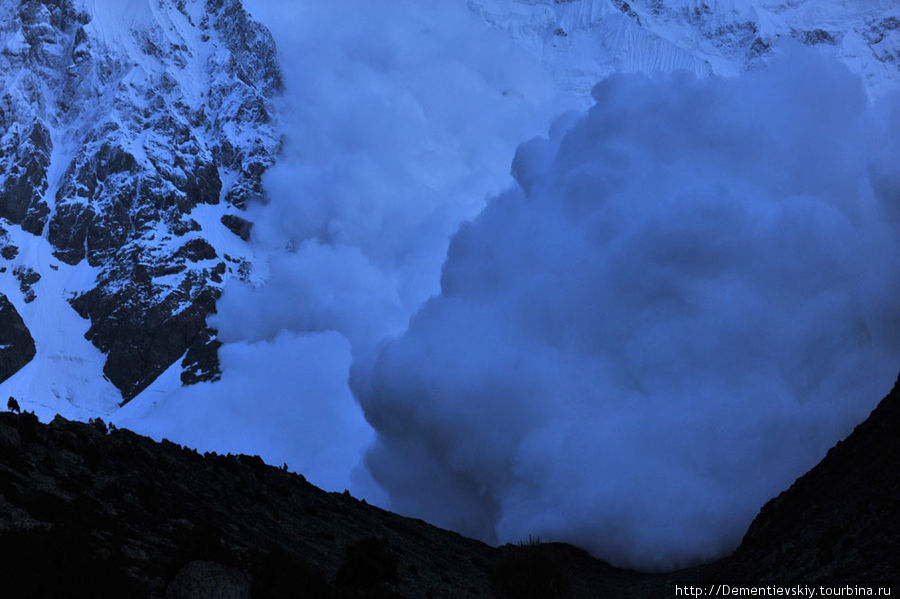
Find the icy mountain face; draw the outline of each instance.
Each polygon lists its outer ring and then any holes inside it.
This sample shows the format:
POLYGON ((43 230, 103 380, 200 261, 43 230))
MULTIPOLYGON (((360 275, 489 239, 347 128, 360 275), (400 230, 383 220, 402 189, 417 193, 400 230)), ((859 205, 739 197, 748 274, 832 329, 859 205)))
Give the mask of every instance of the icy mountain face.
POLYGON ((852 70, 862 75, 873 97, 900 85, 900 5, 893 0, 874 0, 863 2, 836 0, 630 0, 469 0, 469 5, 492 26, 507 31, 544 60, 564 88, 586 94, 599 78, 614 72, 642 72, 682 70, 730 75, 756 67, 780 46, 793 41, 807 45, 829 46, 852 70))
MULTIPOLYGON (((0 21, 0 214, 10 229, 26 233, 4 247, 6 278, 16 269, 36 269, 48 289, 62 290, 77 313, 91 321, 85 337, 105 354, 104 374, 128 402, 181 356, 185 383, 217 376, 215 332, 205 325, 227 276, 246 274, 248 224, 240 215, 249 200, 262 195, 260 176, 273 163, 281 140, 271 122, 269 101, 282 88, 274 44, 267 30, 250 19, 238 0, 132 0, 116 3, 99 0, 31 0, 2 4, 0 21), (83 287, 51 284, 86 262, 95 276, 83 287)), ((19 306, 36 298, 22 287, 21 295, 9 294, 19 306)), ((38 361, 45 348, 38 344, 38 361)))

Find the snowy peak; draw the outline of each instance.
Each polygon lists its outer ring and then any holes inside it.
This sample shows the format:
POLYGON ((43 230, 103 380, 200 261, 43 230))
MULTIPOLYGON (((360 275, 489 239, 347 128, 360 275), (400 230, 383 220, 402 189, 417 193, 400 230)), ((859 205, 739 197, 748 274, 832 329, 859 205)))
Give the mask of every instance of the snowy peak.
MULTIPOLYGON (((85 336, 106 355, 104 373, 128 401, 190 348, 213 355, 192 358, 185 363, 205 366, 186 377, 216 377, 214 333, 204 324, 227 277, 247 261, 246 223, 240 215, 248 200, 262 196, 260 177, 274 161, 281 140, 271 124, 270 100, 282 88, 274 43, 267 30, 250 19, 238 0, 132 0, 125 2, 62 0, 30 0, 4 9, 0 38, 0 218, 37 238, 22 237, 24 246, 48 244, 62 268, 44 275, 51 277, 85 261, 95 269, 95 285, 75 291, 72 306, 91 323, 85 336), (191 211, 202 204, 213 208, 201 217, 191 211), (245 231, 243 240, 229 231, 236 226, 245 231), (206 239, 223 240, 216 249, 206 239)), ((41 361, 45 349, 39 343, 36 361, 41 361)), ((33 253, 17 245, 24 257, 33 253)))
POLYGON ((470 5, 492 26, 507 31, 533 52, 542 57, 565 88, 585 94, 598 79, 613 72, 687 70, 692 72, 731 75, 755 66, 787 42, 832 46, 836 54, 864 78, 871 95, 878 96, 900 85, 900 6, 890 0, 856 3, 837 0, 631 0, 539 0, 508 2, 497 0, 470 0, 470 5))

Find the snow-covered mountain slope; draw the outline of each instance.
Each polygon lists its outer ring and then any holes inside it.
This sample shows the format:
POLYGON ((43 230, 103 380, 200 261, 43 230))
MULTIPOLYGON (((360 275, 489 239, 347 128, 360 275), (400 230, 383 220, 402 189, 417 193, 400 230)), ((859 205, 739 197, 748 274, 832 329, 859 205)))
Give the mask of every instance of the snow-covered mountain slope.
MULTIPOLYGON (((83 262, 69 267, 53 256, 53 248, 45 239, 37 238, 18 226, 8 226, 8 230, 0 236, 0 243, 5 251, 0 280, 0 293, 12 299, 33 340, 33 347, 38 350, 37 357, 19 366, 3 384, 4 400, 8 395, 18 398, 24 406, 41 414, 68 413, 86 417, 102 416, 114 409, 121 400, 119 392, 102 374, 104 355, 83 336, 91 325, 72 309, 66 300, 94 286, 98 269, 83 262)), ((27 342, 23 339, 18 343, 27 347, 27 342)))
POLYGON ((185 382, 217 376, 214 334, 205 324, 226 277, 246 275, 248 223, 240 216, 248 200, 261 195, 260 176, 273 161, 281 140, 271 124, 269 101, 282 85, 271 35, 248 17, 238 0, 45 0, 2 3, 0 20, 0 215, 10 233, 4 241, 2 288, 36 338, 37 353, 32 365, 2 385, 2 392, 36 401, 49 413, 107 412, 118 403, 132 398, 181 357, 185 382), (24 268, 41 276, 27 292, 12 276, 24 268))
POLYGON ((779 47, 792 41, 808 45, 829 46, 852 70, 862 75, 872 96, 878 96, 900 85, 900 4, 892 0, 711 0, 614 0, 469 0, 469 5, 492 26, 507 32, 543 59, 563 87, 584 94, 602 77, 613 72, 644 72, 682 69, 698 73, 734 74, 757 65, 779 47))

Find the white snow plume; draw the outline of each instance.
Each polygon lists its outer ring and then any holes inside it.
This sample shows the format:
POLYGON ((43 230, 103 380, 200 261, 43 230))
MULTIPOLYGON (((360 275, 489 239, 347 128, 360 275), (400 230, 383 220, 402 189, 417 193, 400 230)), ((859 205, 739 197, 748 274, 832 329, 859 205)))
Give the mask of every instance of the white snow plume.
POLYGON ((595 104, 586 115, 558 120, 547 137, 520 146, 512 168, 519 186, 493 199, 485 210, 453 237, 443 271, 440 295, 428 300, 401 337, 383 345, 373 370, 361 368, 351 381, 378 438, 366 461, 376 480, 389 491, 392 508, 492 541, 513 541, 529 535, 572 542, 613 563, 647 570, 673 568, 721 556, 735 547, 760 506, 819 460, 828 448, 853 428, 889 389, 900 365, 900 177, 900 102, 896 96, 868 106, 860 80, 835 61, 797 49, 765 69, 728 79, 715 77, 614 75, 593 89, 595 104))
POLYGON ((295 467, 315 483, 337 491, 346 486, 376 502, 380 490, 354 480, 351 474, 374 437, 347 385, 352 356, 366 356, 387 335, 402 333, 411 314, 439 287, 440 268, 451 235, 461 221, 478 213, 487 198, 513 183, 508 162, 520 142, 542 131, 560 109, 584 100, 560 95, 538 61, 519 52, 502 32, 493 31, 462 3, 424 6, 403 0, 376 2, 349 0, 343 3, 249 2, 250 11, 272 30, 278 45, 286 90, 277 116, 280 129, 286 132, 284 153, 264 179, 269 203, 250 208, 248 216, 253 222, 253 283, 229 282, 212 322, 224 343, 222 381, 179 390, 170 399, 152 389, 125 409, 132 427, 205 449, 260 451, 265 459, 295 467), (343 462, 332 459, 338 445, 343 462))
MULTIPOLYGON (((476 215, 487 198, 511 184, 509 160, 518 144, 541 131, 564 105, 553 81, 538 60, 526 55, 502 32, 492 30, 462 3, 427 4, 396 0, 375 3, 352 0, 338 8, 324 3, 250 3, 255 15, 274 29, 286 75, 286 91, 280 119, 287 134, 284 154, 264 179, 271 202, 254 210, 255 242, 273 254, 264 289, 230 289, 219 306, 224 334, 245 338, 267 337, 282 327, 298 331, 337 330, 349 338, 357 351, 391 333, 402 332, 411 313, 439 288, 439 275, 449 238, 461 221, 476 215), (244 310, 250 297, 262 308, 251 321, 232 328, 227 315, 244 310)), ((582 100, 570 97, 571 106, 582 100)))

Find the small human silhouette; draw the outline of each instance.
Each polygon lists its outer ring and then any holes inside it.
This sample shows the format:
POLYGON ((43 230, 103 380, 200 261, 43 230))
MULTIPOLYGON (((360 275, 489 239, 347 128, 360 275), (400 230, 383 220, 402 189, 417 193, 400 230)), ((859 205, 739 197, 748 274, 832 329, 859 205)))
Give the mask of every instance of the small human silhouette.
POLYGON ((20 412, 20 407, 18 403, 14 397, 10 396, 7 403, 7 409, 12 412, 20 412))

